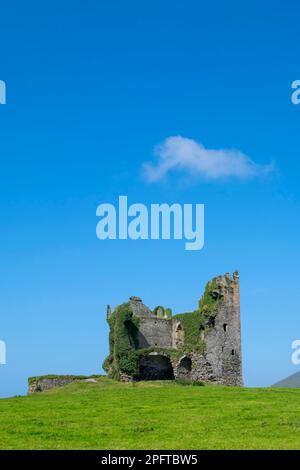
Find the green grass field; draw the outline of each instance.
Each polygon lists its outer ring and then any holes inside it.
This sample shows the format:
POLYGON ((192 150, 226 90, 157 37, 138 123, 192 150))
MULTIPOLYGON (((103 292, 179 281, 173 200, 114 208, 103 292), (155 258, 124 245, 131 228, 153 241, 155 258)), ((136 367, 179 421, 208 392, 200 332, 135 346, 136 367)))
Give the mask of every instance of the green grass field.
POLYGON ((0 400, 0 449, 158 449, 300 449, 300 390, 284 389, 254 389, 213 386, 200 387, 179 385, 173 382, 143 382, 136 384, 119 383, 102 377, 97 383, 74 383, 66 387, 27 397, 20 397, 0 400))

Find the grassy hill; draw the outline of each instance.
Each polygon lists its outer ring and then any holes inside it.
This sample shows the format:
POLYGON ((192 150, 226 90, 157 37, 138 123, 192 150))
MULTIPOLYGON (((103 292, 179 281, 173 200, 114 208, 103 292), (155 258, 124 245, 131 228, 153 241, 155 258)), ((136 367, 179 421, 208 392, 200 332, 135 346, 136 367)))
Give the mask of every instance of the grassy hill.
POLYGON ((31 396, 6 399, 0 400, 0 449, 183 449, 300 449, 300 390, 284 389, 253 389, 212 386, 199 387, 190 385, 182 385, 171 382, 143 382, 135 384, 118 383, 103 377, 95 383, 74 383, 62 388, 31 396))

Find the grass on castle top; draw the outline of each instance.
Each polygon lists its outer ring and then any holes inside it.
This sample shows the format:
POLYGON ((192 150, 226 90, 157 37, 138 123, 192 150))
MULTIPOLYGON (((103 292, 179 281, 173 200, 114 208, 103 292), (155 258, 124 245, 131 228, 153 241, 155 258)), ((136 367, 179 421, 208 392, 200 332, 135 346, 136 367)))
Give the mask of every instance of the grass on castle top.
POLYGON ((160 449, 300 449, 300 389, 254 389, 214 386, 197 387, 190 385, 185 386, 171 382, 142 382, 134 384, 119 383, 102 377, 95 383, 74 383, 67 386, 31 396, 6 399, 0 400, 0 449, 7 449, 160 449))

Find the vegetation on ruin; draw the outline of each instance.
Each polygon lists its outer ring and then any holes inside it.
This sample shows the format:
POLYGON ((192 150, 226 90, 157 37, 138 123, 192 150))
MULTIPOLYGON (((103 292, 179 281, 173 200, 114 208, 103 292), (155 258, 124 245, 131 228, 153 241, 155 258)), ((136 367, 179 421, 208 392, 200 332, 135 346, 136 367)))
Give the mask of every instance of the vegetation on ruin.
POLYGON ((202 315, 206 316, 207 317, 214 317, 216 316, 218 304, 220 300, 220 298, 215 296, 213 292, 217 292, 218 288, 217 283, 217 278, 215 278, 210 281, 206 285, 204 293, 199 302, 198 308, 202 315))
POLYGON ((80 380, 84 380, 94 378, 96 379, 102 377, 102 375, 92 375, 88 376, 82 375, 62 375, 48 374, 50 375, 28 377, 28 384, 30 385, 35 382, 38 381, 49 379, 51 380, 56 379, 63 379, 80 380))
POLYGON ((162 353, 164 354, 171 359, 180 359, 182 355, 182 351, 174 348, 153 347, 148 347, 150 348, 145 348, 137 350, 136 352, 137 356, 141 356, 153 352, 162 353))
POLYGON ((110 373, 111 377, 118 379, 121 372, 130 375, 135 375, 138 370, 138 358, 134 349, 138 347, 138 318, 134 317, 129 303, 125 303, 118 306, 113 313, 109 321, 110 329, 109 341, 110 345, 110 354, 103 364, 103 369, 108 370, 110 365, 112 365, 112 369, 110 373), (112 362, 113 358, 116 359, 112 362))
POLYGON ((164 318, 165 312, 165 310, 163 306, 158 306, 154 308, 153 313, 155 315, 159 318, 164 318))
POLYGON ((217 294, 218 292, 217 277, 208 282, 203 295, 199 301, 198 309, 192 312, 175 315, 173 318, 179 320, 183 326, 184 334, 184 345, 183 350, 188 353, 193 351, 203 353, 205 348, 205 342, 204 340, 205 336, 214 324, 214 320, 217 313, 217 309, 221 298, 217 294))
POLYGON ((0 400, 1 425, 0 430, 0 449, 7 449, 142 449, 189 449, 300 449, 300 389, 263 389, 228 387, 209 385, 202 387, 189 385, 183 386, 175 381, 124 383, 102 378, 95 383, 77 382, 64 387, 33 395, 0 400))
POLYGON ((171 319, 172 317, 172 309, 170 308, 166 308, 165 310, 165 314, 167 319, 171 319))
POLYGON ((204 350, 204 342, 201 338, 201 331, 204 332, 207 327, 205 323, 205 318, 201 315, 199 311, 197 311, 180 314, 175 315, 173 318, 177 319, 182 325, 184 332, 184 346, 183 348, 184 352, 189 352, 196 351, 202 353, 204 350))
MULTIPOLYGON (((108 321, 110 327, 109 340, 110 350, 109 355, 105 360, 103 364, 103 369, 107 371, 112 378, 119 379, 121 373, 134 376, 138 373, 140 355, 152 352, 163 352, 171 358, 174 357, 178 358, 184 353, 196 352, 203 353, 205 349, 205 336, 213 325, 220 299, 218 292, 217 278, 215 278, 207 283, 204 293, 199 302, 198 309, 192 312, 175 315, 173 318, 179 320, 182 325, 184 333, 184 344, 181 350, 158 348, 148 348, 144 350, 138 350, 138 330, 139 320, 134 316, 129 303, 123 303, 116 308, 108 321)), ((162 306, 158 306, 154 309, 153 313, 163 318, 166 315, 168 319, 172 319, 172 313, 171 309, 166 309, 162 306)))
POLYGON ((197 381, 185 378, 179 378, 175 379, 176 384, 186 386, 203 386, 205 385, 204 382, 200 381, 197 381))
POLYGON ((159 317, 157 318, 165 318, 169 320, 172 318, 172 310, 169 308, 165 308, 162 306, 158 306, 154 308, 153 313, 155 315, 159 317))

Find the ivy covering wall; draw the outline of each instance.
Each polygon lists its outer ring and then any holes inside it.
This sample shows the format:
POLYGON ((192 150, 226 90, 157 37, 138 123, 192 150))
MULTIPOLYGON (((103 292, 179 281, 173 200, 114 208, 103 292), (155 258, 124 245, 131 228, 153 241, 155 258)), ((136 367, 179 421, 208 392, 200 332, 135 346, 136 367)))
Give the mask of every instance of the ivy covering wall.
POLYGON ((190 312, 176 315, 172 318, 179 320, 184 331, 184 345, 183 350, 187 353, 194 351, 196 352, 203 353, 205 349, 205 336, 214 325, 215 318, 218 310, 218 305, 221 299, 218 293, 218 289, 217 278, 210 280, 207 284, 203 295, 199 301, 197 310, 190 312))
POLYGON ((124 303, 116 308, 108 322, 110 327, 109 342, 110 353, 108 357, 104 362, 103 367, 106 371, 110 371, 110 375, 115 378, 119 378, 120 372, 130 375, 136 374, 138 370, 138 358, 135 350, 138 349, 138 318, 134 317, 129 303, 124 303))
MULTIPOLYGON (((173 319, 179 321, 183 329, 184 335, 184 342, 180 349, 154 347, 143 349, 139 349, 138 339, 139 325, 139 319, 134 316, 129 303, 125 303, 117 307, 108 320, 110 328, 109 339, 109 355, 103 364, 103 368, 108 372, 111 377, 119 379, 121 373, 131 376, 138 374, 139 364, 139 356, 152 352, 160 352, 171 358, 179 359, 185 353, 189 353, 193 352, 203 353, 205 349, 205 336, 214 325, 214 320, 217 313, 219 303, 221 298, 218 291, 217 278, 215 278, 207 284, 203 295, 199 301, 198 307, 195 311, 175 315, 173 319)), ((171 320, 172 316, 172 310, 159 306, 152 312, 159 317, 166 318, 171 320)))

